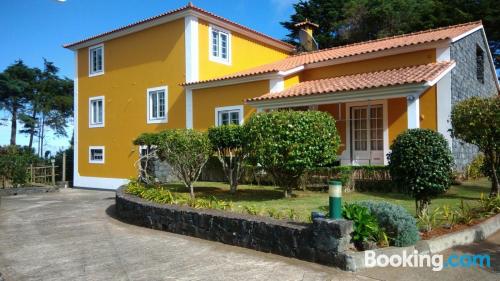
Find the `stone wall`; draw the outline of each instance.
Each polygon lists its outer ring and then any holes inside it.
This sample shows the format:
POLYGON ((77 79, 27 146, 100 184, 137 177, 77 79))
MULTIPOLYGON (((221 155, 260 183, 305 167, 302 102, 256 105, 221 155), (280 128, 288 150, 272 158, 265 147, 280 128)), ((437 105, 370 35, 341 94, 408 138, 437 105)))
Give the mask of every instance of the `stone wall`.
MULTIPOLYGON (((481 29, 471 34, 451 44, 450 51, 450 58, 456 62, 456 67, 452 70, 451 75, 452 82, 451 86, 452 104, 453 105, 460 101, 474 96, 485 97, 493 96, 498 92, 495 83, 495 75, 492 69, 492 63, 488 55, 489 50, 481 29), (476 73, 476 46, 479 46, 484 52, 484 83, 477 80, 476 73)), ((454 139, 452 145, 453 154, 455 159, 455 165, 457 170, 462 171, 470 161, 474 158, 478 151, 474 145, 463 143, 458 140, 454 139)))
POLYGON ((195 237, 199 238, 281 255, 338 267, 348 271, 353 269, 351 258, 346 254, 346 250, 349 248, 353 229, 353 221, 341 220, 315 219, 312 224, 282 221, 268 218, 215 210, 195 209, 183 206, 153 203, 131 195, 124 193, 124 187, 117 189, 116 198, 116 213, 119 218, 130 223, 151 228, 195 237))

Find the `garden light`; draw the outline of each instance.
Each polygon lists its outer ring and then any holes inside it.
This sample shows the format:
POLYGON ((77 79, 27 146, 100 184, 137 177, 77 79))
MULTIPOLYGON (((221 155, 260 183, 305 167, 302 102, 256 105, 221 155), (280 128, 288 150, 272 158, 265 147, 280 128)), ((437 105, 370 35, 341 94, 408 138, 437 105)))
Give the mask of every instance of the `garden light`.
POLYGON ((333 181, 329 181, 329 218, 332 219, 341 219, 342 217, 341 207, 342 189, 342 185, 341 181, 335 180, 331 180, 333 181))

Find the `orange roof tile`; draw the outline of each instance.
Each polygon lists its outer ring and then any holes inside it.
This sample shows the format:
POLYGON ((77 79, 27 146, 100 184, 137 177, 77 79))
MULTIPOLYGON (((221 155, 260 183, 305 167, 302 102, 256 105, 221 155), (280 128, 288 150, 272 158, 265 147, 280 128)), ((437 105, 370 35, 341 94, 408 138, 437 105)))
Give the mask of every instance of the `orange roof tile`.
POLYGON ((120 27, 116 29, 93 36, 87 38, 79 41, 63 45, 64 48, 70 48, 77 45, 117 32, 129 29, 136 26, 167 16, 182 12, 189 9, 193 10, 211 17, 222 21, 226 23, 245 30, 266 38, 275 42, 281 45, 285 48, 292 50, 294 49, 294 46, 282 41, 271 37, 267 35, 249 28, 227 19, 219 16, 195 6, 190 2, 186 6, 157 15, 125 26, 120 27))
POLYGON ((432 63, 424 65, 419 65, 396 69, 373 72, 337 77, 325 79, 302 82, 280 92, 276 93, 268 93, 262 96, 246 100, 247 102, 267 100, 329 93, 333 93, 367 89, 372 88, 392 86, 417 83, 424 83, 432 81, 445 71, 454 65, 454 61, 445 61, 447 62, 432 63))
POLYGON ((434 29, 379 39, 326 49, 295 55, 276 62, 260 66, 232 74, 216 78, 193 82, 183 84, 189 85, 249 76, 290 70, 296 67, 309 64, 369 53, 401 47, 439 41, 452 39, 473 29, 482 25, 480 21, 468 23, 434 29))

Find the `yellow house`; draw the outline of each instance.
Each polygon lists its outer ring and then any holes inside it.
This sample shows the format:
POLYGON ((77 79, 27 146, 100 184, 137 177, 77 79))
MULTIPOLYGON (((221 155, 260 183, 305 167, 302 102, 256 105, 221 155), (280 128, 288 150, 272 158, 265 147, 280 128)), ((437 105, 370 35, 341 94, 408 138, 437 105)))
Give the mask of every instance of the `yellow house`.
MULTIPOLYGON (((482 25, 476 22, 328 49, 299 53, 290 45, 188 4, 179 9, 64 46, 74 51, 76 68, 75 87, 75 155, 74 185, 80 187, 115 189, 137 174, 134 166, 141 150, 131 143, 140 133, 159 131, 168 128, 192 128, 200 130, 226 123, 243 123, 253 112, 287 108, 299 110, 319 110, 329 112, 336 119, 342 142, 339 154, 342 164, 383 164, 391 142, 399 133, 408 128, 429 128, 443 133, 449 140, 459 167, 466 164, 475 153, 474 149, 453 140, 448 131, 450 127, 448 119, 453 103, 473 95, 486 96, 496 94, 500 89, 482 25)), ((302 24, 299 28, 310 29, 314 24, 302 24)))

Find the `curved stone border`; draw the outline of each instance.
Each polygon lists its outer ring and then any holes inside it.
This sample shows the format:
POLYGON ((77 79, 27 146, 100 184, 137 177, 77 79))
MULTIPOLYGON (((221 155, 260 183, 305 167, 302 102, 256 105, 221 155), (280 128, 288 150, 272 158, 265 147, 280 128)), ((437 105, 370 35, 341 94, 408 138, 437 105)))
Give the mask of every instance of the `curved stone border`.
MULTIPOLYGON (((419 241, 416 245, 407 247, 392 247, 382 248, 374 250, 376 255, 374 256, 385 255, 389 256, 394 255, 398 255, 403 256, 404 251, 408 254, 413 253, 416 249, 419 254, 428 254, 432 255, 453 247, 461 245, 465 245, 486 239, 500 229, 500 214, 497 215, 488 219, 481 223, 464 230, 448 234, 432 239, 419 241)), ((356 271, 367 268, 365 265, 365 252, 346 252, 346 254, 351 261, 352 270, 356 271)))
POLYGON ((184 206, 165 204, 157 204, 123 192, 125 187, 120 187, 116 192, 116 214, 121 220, 141 226, 195 237, 199 238, 281 255, 338 267, 347 270, 352 270, 349 257, 344 253, 350 246, 351 234, 353 230, 353 222, 346 220, 337 220, 317 219, 311 224, 289 222, 277 220, 270 218, 216 210, 196 209, 184 206))
POLYGON ((10 196, 14 195, 31 194, 42 193, 55 192, 59 191, 59 187, 39 187, 29 186, 31 187, 10 188, 5 188, 7 189, 0 188, 0 197, 3 196, 10 196))

